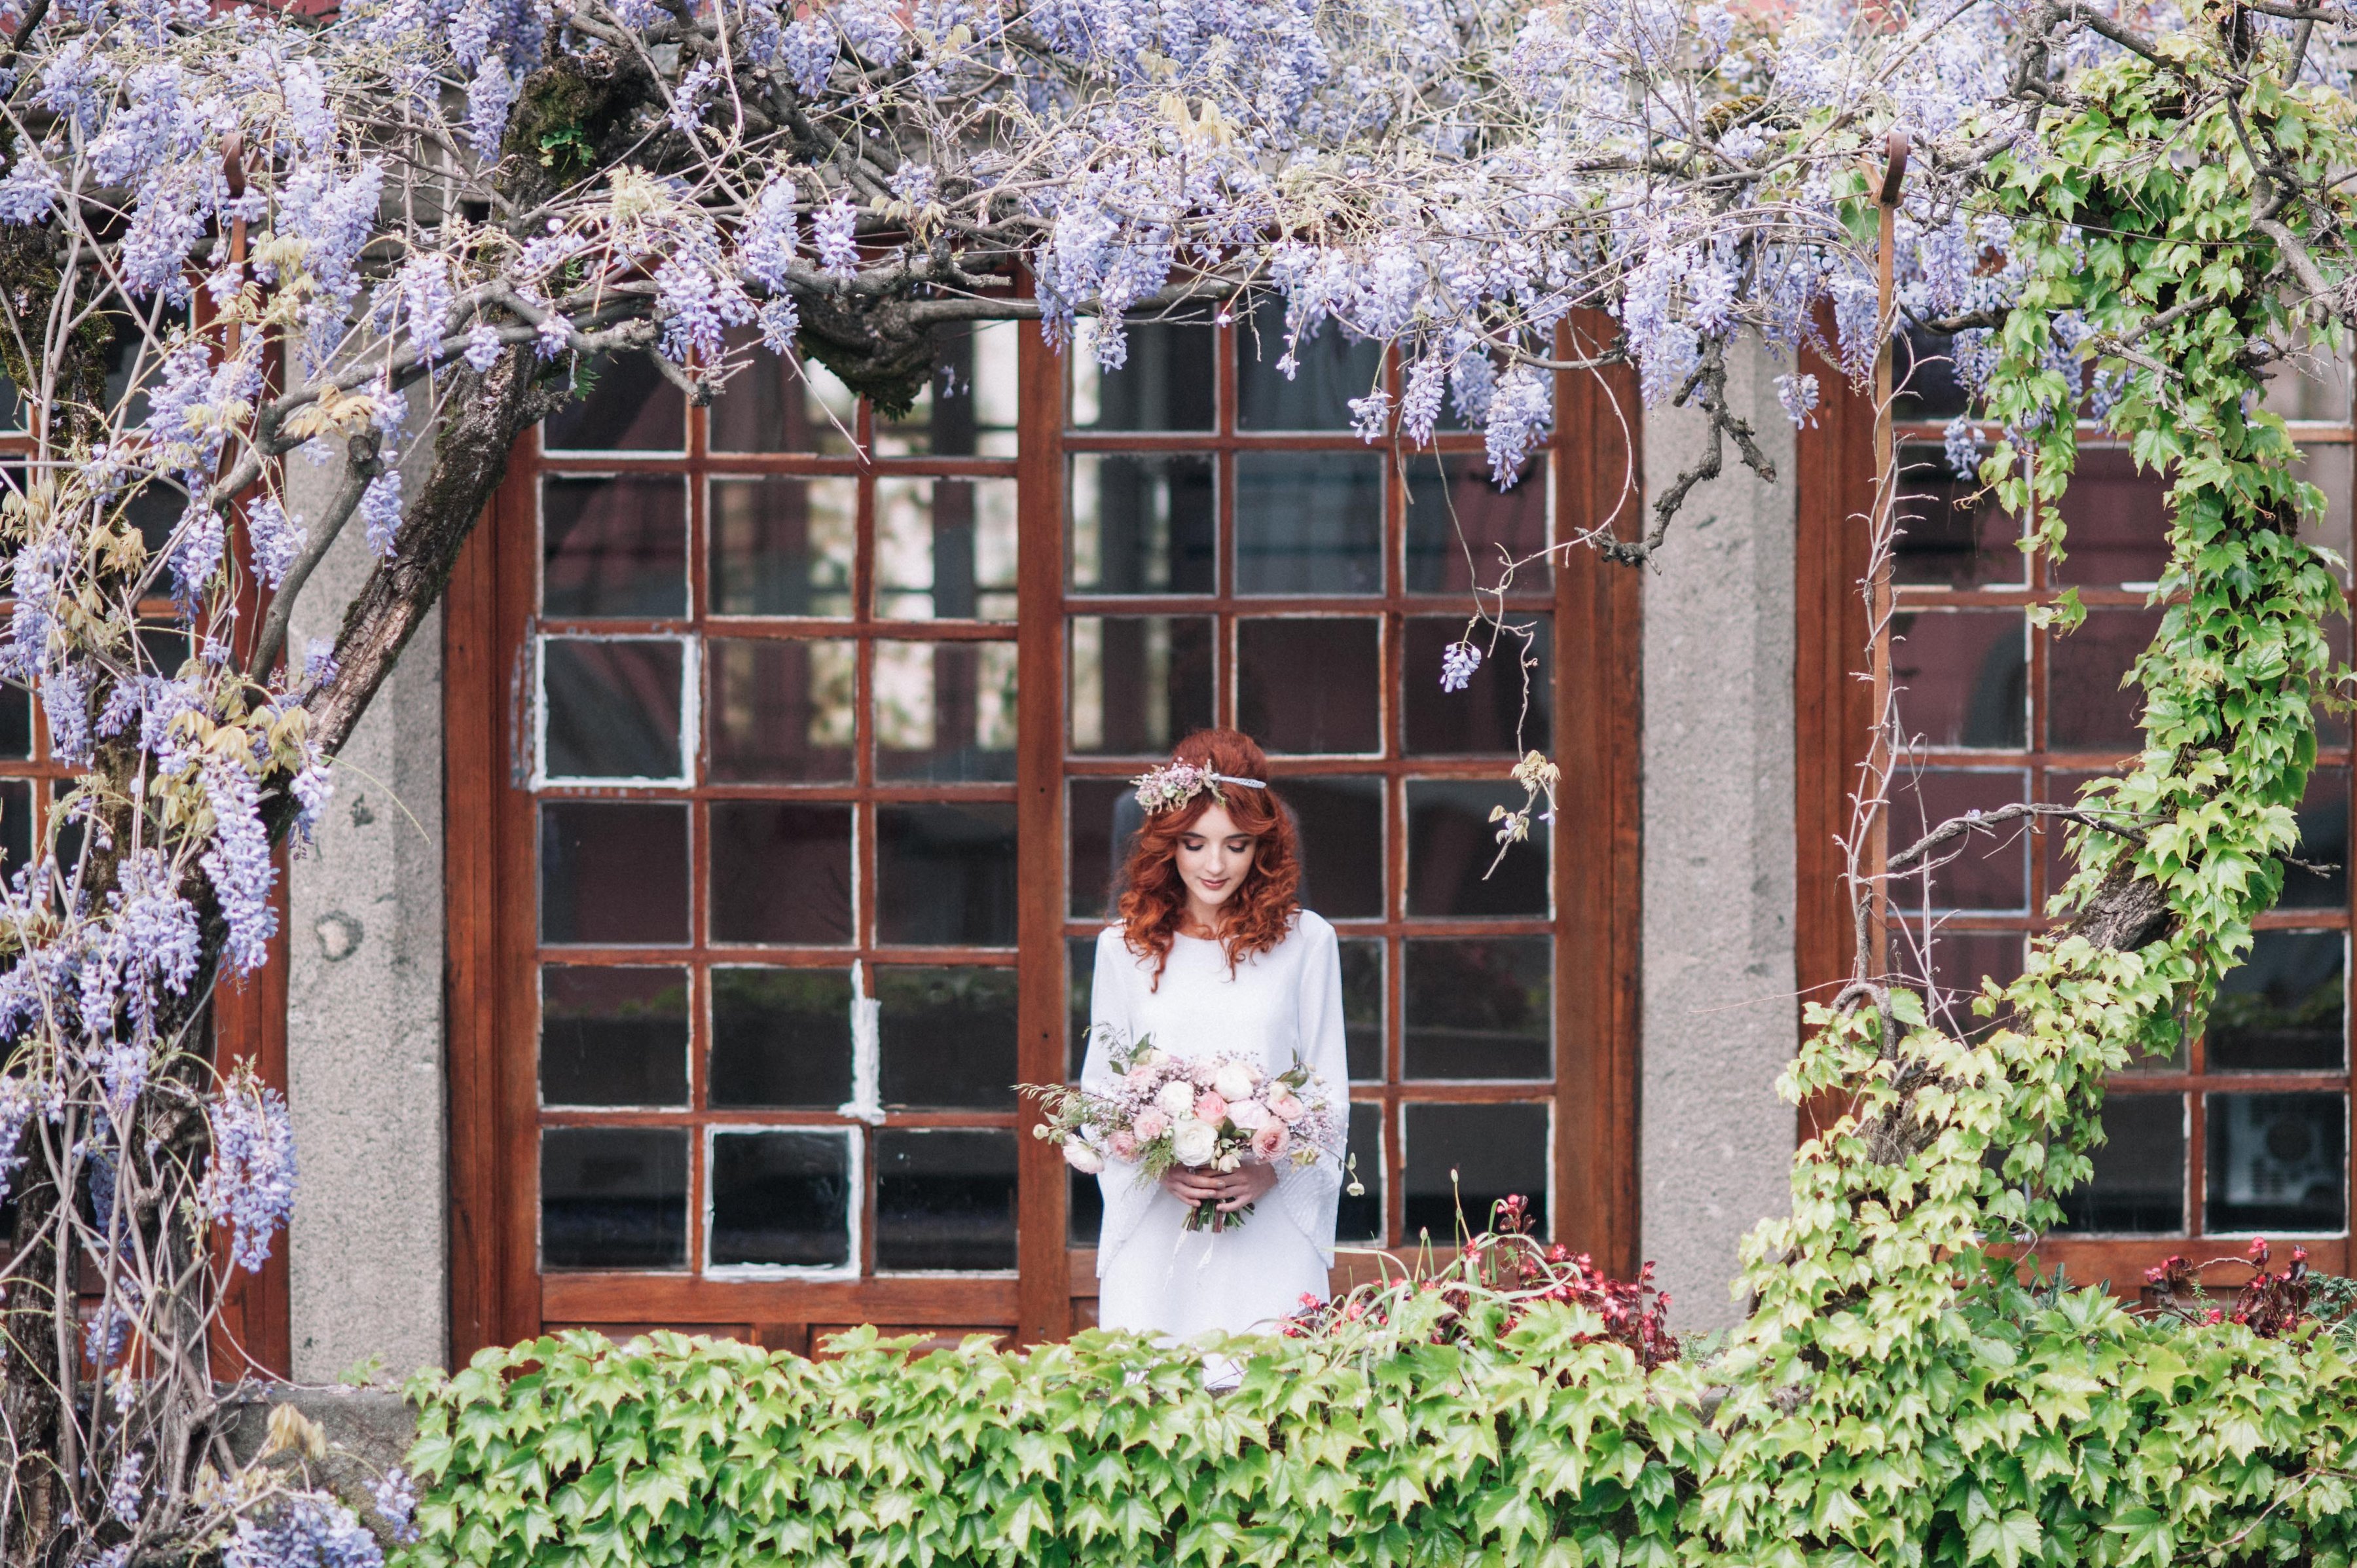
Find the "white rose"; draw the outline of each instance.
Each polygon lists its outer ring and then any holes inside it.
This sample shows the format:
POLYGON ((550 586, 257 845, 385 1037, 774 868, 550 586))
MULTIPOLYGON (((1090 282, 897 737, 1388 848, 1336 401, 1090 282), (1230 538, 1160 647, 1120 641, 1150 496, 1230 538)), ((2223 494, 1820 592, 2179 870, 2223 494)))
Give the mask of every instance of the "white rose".
POLYGON ((1076 1139, 1062 1144, 1063 1157, 1073 1169, 1082 1174, 1092 1175, 1101 1172, 1104 1166, 1103 1157, 1092 1146, 1076 1139))
POLYGON ((1251 1098, 1228 1101, 1228 1120, 1239 1129, 1247 1133, 1254 1132, 1273 1119, 1272 1113, 1259 1101, 1251 1098))
POLYGON ((1195 1091, 1191 1084, 1183 1079, 1175 1079, 1162 1087, 1157 1097, 1157 1103, 1167 1114, 1175 1119, 1187 1117, 1190 1114, 1195 1101, 1195 1091))
POLYGON ((1242 1064, 1230 1063, 1220 1067, 1214 1077, 1212 1086, 1223 1099, 1232 1102, 1250 1097, 1256 1086, 1255 1076, 1242 1064))
POLYGON ((1200 1167, 1211 1160, 1217 1149, 1218 1134, 1214 1127, 1199 1120, 1189 1118, 1180 1122, 1172 1136, 1172 1155, 1180 1164, 1191 1167, 1200 1167))

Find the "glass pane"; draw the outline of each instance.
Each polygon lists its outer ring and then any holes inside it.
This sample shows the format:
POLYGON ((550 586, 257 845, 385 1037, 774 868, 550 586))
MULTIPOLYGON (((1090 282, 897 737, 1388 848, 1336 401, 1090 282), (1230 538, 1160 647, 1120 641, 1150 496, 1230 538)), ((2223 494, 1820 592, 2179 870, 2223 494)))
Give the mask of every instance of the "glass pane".
POLYGON ((81 860, 86 838, 82 817, 88 807, 87 800, 80 807, 67 808, 62 805, 77 786, 78 779, 58 779, 49 781, 48 811, 44 830, 48 843, 47 851, 69 875, 81 860))
POLYGON ((1490 1228, 1495 1202, 1512 1195, 1527 1198, 1534 1232, 1547 1235, 1551 1160, 1550 1112, 1545 1104, 1411 1104, 1405 1107, 1404 1155, 1405 1241, 1413 1245, 1423 1233, 1444 1246, 1454 1239, 1460 1205, 1466 1228, 1476 1234, 1490 1228))
POLYGON ((765 800, 726 800, 710 802, 710 922, 712 941, 831 945, 851 940, 852 807, 846 804, 799 804, 765 800))
POLYGON ((607 945, 675 944, 689 940, 688 883, 688 808, 683 803, 592 801, 544 801, 541 806, 541 933, 543 942, 607 945))
POLYGON ((2105 1142, 2089 1152, 2094 1171, 2090 1180, 2058 1197, 2065 1216, 2061 1231, 2159 1234, 2183 1231, 2187 1150, 2185 1102, 2180 1095, 2113 1095, 2106 1097, 2101 1112, 2105 1142))
POLYGON ((933 327, 934 373, 906 414, 888 419, 880 408, 876 412, 875 440, 877 452, 885 456, 1016 456, 1017 413, 1017 349, 1019 329, 1015 322, 947 322, 933 327))
MULTIPOLYGON (((2028 912, 2029 835, 2023 823, 2011 822, 1986 832, 1971 832, 1928 856, 1931 908, 2028 912)), ((1894 781, 1891 848, 1895 853, 1915 843, 1938 825, 1976 811, 1985 812, 2028 800, 2028 776, 2021 771, 1925 768, 1894 781)), ((1890 896, 1900 909, 1911 912, 1923 905, 1924 878, 1911 873, 1894 882, 1890 896)))
POLYGON ((540 1066, 541 1100, 544 1105, 626 1106, 684 1106, 688 1100, 688 971, 683 968, 547 965, 541 969, 542 998, 540 1066))
POLYGON ((576 398, 547 417, 543 427, 543 449, 550 451, 683 451, 685 444, 685 403, 680 389, 663 377, 649 356, 640 352, 575 357, 570 363, 576 398))
POLYGON ((1070 620, 1070 748, 1078 754, 1166 755, 1181 737, 1212 723, 1214 622, 1208 617, 1075 617, 1070 620))
POLYGON ((1100 1240, 1103 1210, 1103 1191, 1098 1176, 1068 1170, 1068 1246, 1081 1248, 1096 1247, 1100 1240))
POLYGON ((874 684, 877 777, 888 780, 1010 780, 1014 778, 1017 724, 1017 646, 1012 642, 877 642, 874 684))
POLYGON ((731 333, 731 354, 750 347, 749 362, 726 382, 708 413, 710 447, 716 452, 742 453, 795 452, 841 456, 855 453, 857 400, 831 371, 806 356, 793 362, 759 349, 758 334, 748 328, 731 333))
POLYGON ((0 756, 11 758, 29 758, 33 754, 33 703, 28 690, 10 682, 0 682, 0 756))
POLYGON ((685 1266, 689 1136, 685 1129, 570 1127, 544 1130, 541 1153, 541 1259, 544 1269, 674 1269, 685 1266))
POLYGON ((1132 321, 1125 323, 1125 356, 1119 369, 1103 369, 1096 353, 1097 321, 1086 317, 1076 323, 1071 346, 1062 357, 1071 369, 1070 421, 1072 428, 1113 432, 1210 431, 1215 427, 1216 331, 1207 317, 1176 319, 1132 321))
POLYGON ((877 1266, 879 1271, 1005 1271, 1017 1267, 1017 1133, 999 1130, 889 1129, 877 1134, 877 1266))
POLYGON ((1912 328, 1894 340, 1894 403, 1896 417, 1904 420, 1946 419, 1965 411, 1967 402, 1953 368, 1952 339, 1948 336, 1912 328))
POLYGON ((915 619, 952 618, 1012 620, 1016 614, 1016 482, 1012 479, 920 478, 881 478, 876 483, 876 614, 882 618, 915 619))
MULTIPOLYGON (((2301 537, 2333 551, 2344 564, 2337 572, 2345 585, 2349 579, 2348 564, 2352 551, 2352 450, 2348 445, 2309 444, 2293 466, 2295 476, 2318 488, 2324 496, 2324 510, 2303 516, 2301 537)), ((2279 376, 2274 385, 2280 385, 2286 378, 2279 376)))
POLYGON ((1546 1079, 1552 1072, 1552 939, 1545 936, 1458 940, 1410 938, 1405 943, 1404 1069, 1408 1079, 1546 1079))
POLYGON ((1237 429, 1259 431, 1346 430, 1351 425, 1349 400, 1364 397, 1382 383, 1383 349, 1379 343, 1352 338, 1337 323, 1329 321, 1312 337, 1289 345, 1285 328, 1286 309, 1284 300, 1270 295, 1258 301, 1249 320, 1239 324, 1235 335, 1238 360, 1237 429), (1289 358, 1297 363, 1290 377, 1279 361, 1289 358))
POLYGON ((1353 1082, 1381 1082, 1385 1079, 1384 984, 1384 941, 1378 938, 1341 938, 1339 942, 1348 1069, 1353 1082))
POLYGON ((2212 1071, 2339 1070, 2345 1061, 2345 1000, 2347 939, 2342 931, 2256 931, 2249 960, 2222 975, 2206 1027, 2206 1065, 2212 1071))
POLYGON ((852 613, 851 585, 856 542, 857 498, 856 481, 851 478, 715 477, 709 481, 710 607, 712 614, 846 618, 852 613))
POLYGON ((1293 813, 1304 865, 1298 896, 1303 904, 1331 918, 1380 918, 1384 913, 1384 781, 1381 776, 1329 777, 1283 779, 1278 793, 1293 813))
POLYGON ((2027 619, 2018 610, 1957 610, 1895 614, 1892 618, 1891 667, 1901 720, 1910 736, 1933 747, 2019 748, 2027 745, 2027 619))
POLYGON ((1013 970, 966 966, 920 967, 879 965, 874 971, 879 1004, 879 1090, 884 1104, 928 1109, 1012 1110, 1017 1105, 1017 978, 1013 970))
POLYGON ((853 986, 845 971, 719 966, 711 970, 712 1021, 708 1099, 714 1107, 834 1110, 853 1096, 851 1016, 853 986))
POLYGON ((1074 593, 1210 594, 1214 590, 1215 546, 1213 460, 1207 456, 1079 453, 1068 460, 1069 573, 1074 593))
POLYGON ((543 611, 551 617, 681 617, 688 613, 684 481, 669 476, 582 477, 550 474, 542 479, 543 611))
POLYGON ((1067 995, 1068 1079, 1078 1081, 1085 1058, 1088 1031, 1091 1026, 1095 938, 1068 939, 1066 981, 1067 995))
POLYGON ((1242 618, 1237 624, 1238 725, 1274 754, 1380 752, 1383 747, 1381 622, 1374 618, 1242 618))
POLYGON ((547 638, 541 642, 544 710, 544 769, 549 779, 685 780, 680 733, 684 644, 677 639, 605 639, 547 638))
POLYGON ((2203 1229, 2213 1233, 2255 1230, 2338 1231, 2345 1228, 2347 1098, 2341 1093, 2213 1094, 2207 1095, 2207 1183, 2203 1229))
POLYGON ((2299 842, 2297 853, 2305 861, 2332 868, 2323 875, 2287 865, 2279 906, 2288 908, 2343 908, 2349 904, 2349 835, 2351 770, 2345 767, 2318 767, 2312 770, 2298 815, 2299 842))
POLYGON ((1971 1003, 1980 993, 1983 978, 1994 978, 2002 986, 2018 977, 2024 963, 2024 939, 2018 933, 1983 933, 1936 929, 1925 964, 1926 950, 1911 927, 1902 927, 1893 932, 1891 950, 1893 966, 1911 977, 1920 977, 1928 966, 1930 983, 1937 1002, 1951 1010, 1946 1025, 1969 1035, 1990 1026, 1973 1013, 1971 1003))
POLYGON ((2049 746, 2054 749, 2091 748, 2130 753, 2143 744, 2138 720, 2145 703, 2142 690, 2122 684, 2133 663, 2153 641, 2162 618, 2160 611, 2094 609, 2074 632, 2049 638, 2049 746))
POLYGON ((1902 449, 1903 488, 1900 499, 1900 536, 1893 553, 1893 578, 1900 584, 1964 587, 2018 585, 2026 580, 2027 558, 2018 546, 2021 531, 2018 521, 2003 511, 1976 478, 1959 478, 1951 468, 1943 448, 1934 446, 1910 446, 1902 449))
POLYGON ((1383 528, 1381 456, 1373 453, 1244 452, 1236 457, 1235 533, 1236 592, 1265 595, 1368 595, 1383 590, 1382 553, 1383 528))
POLYGON ((708 1265, 715 1268, 747 1267, 837 1269, 855 1267, 851 1215, 856 1197, 851 1137, 841 1131, 716 1131, 711 1134, 708 1265))
POLYGON ((1335 1240, 1340 1244, 1362 1243, 1381 1246, 1385 1240, 1383 1199, 1385 1164, 1383 1146, 1383 1109, 1379 1103, 1355 1103, 1351 1106, 1346 1152, 1352 1163, 1350 1170, 1364 1191, 1355 1197, 1348 1191, 1348 1179, 1339 1202, 1335 1240))
MULTIPOLYGON (((2347 746, 2352 738, 2349 712, 2326 706, 2320 700, 2329 688, 2327 682, 2319 680, 2311 688, 2311 714, 2319 746, 2347 746)), ((2337 666, 2352 663, 2351 624, 2346 618, 2335 616, 2326 619, 2323 631, 2332 662, 2337 666)))
POLYGON ((1403 748, 1405 755, 1500 755, 1518 757, 1531 749, 1552 749, 1553 661, 1551 616, 1514 611, 1508 624, 1533 629, 1529 641, 1484 623, 1472 635, 1483 659, 1463 691, 1446 692, 1439 683, 1444 650, 1468 635, 1464 617, 1413 617, 1405 619, 1402 673, 1403 748))
POLYGON ((1512 585, 1515 590, 1545 591, 1551 585, 1551 565, 1543 554, 1550 542, 1550 466, 1544 456, 1527 465, 1512 485, 1501 491, 1491 483, 1488 459, 1475 455, 1417 455, 1408 461, 1405 524, 1405 585, 1410 592, 1468 593, 1476 587, 1494 591, 1503 579, 1506 558, 1527 562, 1516 570, 1512 585))
POLYGON ((2321 356, 2302 344, 2298 352, 2278 368, 2266 384, 2261 405, 2287 419, 2345 422, 2351 418, 2351 364, 2344 352, 2321 356))
POLYGON ((2166 479, 2152 472, 2138 473, 2131 453, 2121 448, 2083 446, 2060 510, 2066 525, 2065 559, 2050 574, 2056 583, 2069 585, 2151 584, 2159 578, 2168 561, 2166 479))
POLYGON ((1012 805, 885 805, 877 808, 878 940, 884 944, 1012 946, 1016 940, 1016 808, 1012 805))
POLYGON ((28 780, 0 780, 0 876, 12 876, 16 870, 29 863, 32 857, 34 817, 32 785, 28 780))
POLYGON ((1490 813, 1494 807, 1522 808, 1525 798, 1518 786, 1485 781, 1410 780, 1405 788, 1409 840, 1408 912, 1411 917, 1480 916, 1544 916, 1549 911, 1549 824, 1534 820, 1527 842, 1512 846, 1492 872, 1499 848, 1490 813))
POLYGON ((141 538, 151 556, 167 552, 170 536, 189 504, 184 488, 159 480, 152 481, 136 491, 123 504, 122 518, 141 538))
POLYGON ((1144 818, 1132 785, 1125 779, 1072 779, 1068 786, 1068 830, 1070 843, 1068 913, 1076 919, 1111 918, 1121 888, 1118 879, 1125 865, 1129 846, 1144 818))
POLYGON ((713 782, 813 783, 851 781, 854 770, 856 645, 848 639, 788 640, 711 638, 705 644, 709 689, 706 703, 709 777, 713 782))

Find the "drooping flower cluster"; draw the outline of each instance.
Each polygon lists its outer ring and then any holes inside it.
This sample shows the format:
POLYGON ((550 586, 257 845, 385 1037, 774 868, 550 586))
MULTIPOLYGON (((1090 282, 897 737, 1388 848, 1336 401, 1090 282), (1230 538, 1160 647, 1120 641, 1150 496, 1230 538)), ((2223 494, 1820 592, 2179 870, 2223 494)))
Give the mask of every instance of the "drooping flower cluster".
POLYGON ((291 1218, 297 1176, 292 1123, 283 1094, 257 1080, 249 1066, 243 1064, 207 1105, 212 1145, 198 1197, 209 1219, 230 1225, 232 1261, 250 1272, 259 1272, 268 1258, 272 1236, 291 1218))

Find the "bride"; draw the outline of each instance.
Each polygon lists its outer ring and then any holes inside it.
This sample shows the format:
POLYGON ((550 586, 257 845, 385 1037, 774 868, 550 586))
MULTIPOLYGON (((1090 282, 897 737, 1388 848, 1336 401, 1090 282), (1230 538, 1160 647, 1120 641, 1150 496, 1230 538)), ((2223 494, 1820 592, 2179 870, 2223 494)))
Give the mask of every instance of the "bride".
MULTIPOLYGON (((1253 1055, 1272 1074, 1305 1063, 1346 1127, 1347 1073, 1338 945, 1331 925, 1298 905, 1299 861, 1290 817, 1265 782, 1265 757, 1251 738, 1232 730, 1201 730, 1179 744, 1169 768, 1146 776, 1139 798, 1155 797, 1127 862, 1116 923, 1100 934, 1095 958, 1091 1039, 1082 1078, 1084 1088, 1112 1079, 1111 1048, 1146 1037, 1175 1056, 1253 1055)), ((1184 1337, 1206 1331, 1265 1332, 1308 1297, 1327 1299, 1344 1150, 1337 1145, 1306 1168, 1248 1161, 1231 1173, 1175 1166, 1157 1184, 1141 1184, 1136 1167, 1114 1161, 1101 1175, 1105 1211, 1098 1252, 1101 1326, 1184 1337), (1209 1200, 1231 1215, 1258 1205, 1250 1220, 1219 1230, 1184 1228, 1189 1209, 1209 1200)))

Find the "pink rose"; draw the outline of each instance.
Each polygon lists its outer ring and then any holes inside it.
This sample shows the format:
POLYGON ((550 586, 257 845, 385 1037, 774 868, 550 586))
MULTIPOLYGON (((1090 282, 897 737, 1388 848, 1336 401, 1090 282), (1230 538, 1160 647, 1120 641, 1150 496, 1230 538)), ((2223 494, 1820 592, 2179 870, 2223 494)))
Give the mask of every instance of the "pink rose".
POLYGON ((1251 1137, 1251 1148, 1254 1155, 1262 1161, 1273 1161, 1284 1154, 1290 1144, 1290 1134, 1283 1121, 1269 1121, 1255 1131, 1251 1137))
POLYGON ((1193 1112, 1199 1120, 1215 1126, 1227 1117, 1229 1108, 1226 1101, 1214 1090, 1207 1090, 1197 1097, 1193 1112))
POLYGON ((1139 1144, 1149 1144, 1160 1138, 1168 1131, 1169 1123, 1168 1118, 1157 1109, 1149 1109, 1139 1113, 1132 1122, 1131 1133, 1139 1144))
POLYGON ((1268 1108, 1275 1115, 1286 1123, 1297 1122, 1307 1114, 1307 1107, 1290 1090, 1281 1090, 1268 1099, 1268 1108))
POLYGON ((1194 1060, 1188 1063, 1187 1075, 1192 1083, 1200 1090, 1211 1087, 1218 1071, 1218 1064, 1208 1060, 1194 1060))
POLYGON ((1107 1140, 1108 1147, 1114 1156, 1125 1161, 1135 1161, 1137 1156, 1138 1145, 1135 1138, 1131 1133, 1125 1131, 1115 1131, 1110 1134, 1107 1140))
POLYGON ((1273 1116, 1265 1105, 1255 1100, 1243 1099, 1230 1101, 1227 1107, 1228 1119, 1239 1129, 1247 1133, 1255 1131, 1269 1122, 1273 1116))
POLYGON ((1156 1076, 1155 1069, 1150 1063, 1139 1062, 1132 1067, 1125 1075, 1127 1081, 1133 1085, 1143 1086, 1152 1083, 1156 1076))

